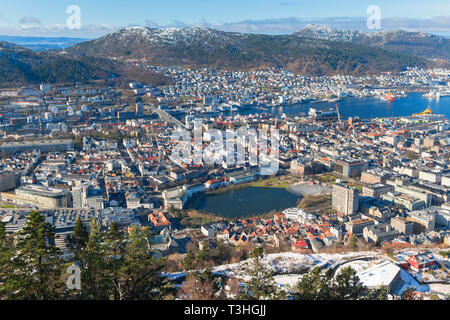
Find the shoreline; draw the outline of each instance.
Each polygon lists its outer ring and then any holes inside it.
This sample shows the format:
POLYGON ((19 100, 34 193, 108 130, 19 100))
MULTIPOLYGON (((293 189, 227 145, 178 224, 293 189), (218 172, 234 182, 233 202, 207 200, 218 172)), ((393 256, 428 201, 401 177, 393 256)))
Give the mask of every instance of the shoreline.
MULTIPOLYGON (((263 186, 251 183, 244 183, 246 184, 233 185, 224 187, 214 190, 202 193, 205 195, 218 195, 229 192, 234 191, 235 191, 247 188, 255 188, 276 189, 284 189, 288 191, 291 191, 287 188, 283 186, 263 186)), ((291 193, 295 194, 296 193, 292 192, 291 193)))
MULTIPOLYGON (((373 99, 376 103, 380 100, 375 96, 356 96, 354 97, 342 97, 339 102, 329 102, 325 100, 317 100, 304 103, 292 103, 280 104, 272 106, 264 105, 259 105, 247 108, 240 109, 236 114, 240 114, 245 116, 255 114, 259 114, 268 113, 272 115, 274 110, 285 108, 287 113, 292 112, 290 110, 297 108, 307 108, 314 105, 325 106, 335 105, 337 103, 345 103, 361 101, 368 99, 373 99)), ((362 116, 360 120, 370 120, 383 118, 390 119, 399 118, 407 116, 412 116, 412 113, 409 114, 392 116, 387 115, 383 116, 362 116)), ((399 101, 410 98, 411 94, 420 94, 427 91, 424 89, 413 89, 406 92, 407 96, 396 99, 399 101)), ((307 115, 304 111, 296 113, 288 114, 288 116, 297 116, 306 117, 307 115)), ((230 115, 231 112, 222 111, 220 112, 210 112, 207 114, 215 114, 230 115)), ((424 110, 428 104, 424 103, 423 108, 424 110)), ((396 102, 384 102, 387 104, 391 104, 396 102)), ((423 110, 422 109, 417 111, 419 112, 423 110)))
POLYGON ((197 212, 203 214, 209 215, 214 217, 229 220, 251 218, 265 217, 270 214, 271 215, 275 211, 280 212, 287 208, 281 209, 270 209, 270 210, 252 215, 250 214, 246 214, 240 217, 238 216, 233 217, 224 215, 219 213, 209 212, 197 209, 199 201, 200 201, 206 197, 209 196, 221 195, 230 192, 232 192, 249 188, 255 188, 269 190, 267 189, 280 190, 284 190, 297 198, 297 201, 304 197, 303 196, 291 191, 290 186, 298 183, 282 184, 279 183, 274 185, 261 185, 271 181, 275 178, 266 179, 257 181, 249 182, 237 185, 231 185, 214 190, 197 194, 190 198, 186 204, 186 208, 182 210, 184 210, 187 212, 197 212))

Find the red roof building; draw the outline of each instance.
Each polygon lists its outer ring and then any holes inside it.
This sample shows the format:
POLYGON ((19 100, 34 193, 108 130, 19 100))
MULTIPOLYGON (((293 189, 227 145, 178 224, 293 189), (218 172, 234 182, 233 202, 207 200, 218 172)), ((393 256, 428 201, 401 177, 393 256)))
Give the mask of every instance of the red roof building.
POLYGON ((436 260, 431 256, 423 254, 419 254, 417 255, 411 256, 408 261, 408 262, 410 266, 414 271, 419 272, 432 266, 436 265, 436 260))
POLYGON ((170 221, 168 220, 162 212, 158 212, 156 213, 152 213, 148 215, 148 219, 151 223, 153 227, 166 227, 171 225, 170 221))

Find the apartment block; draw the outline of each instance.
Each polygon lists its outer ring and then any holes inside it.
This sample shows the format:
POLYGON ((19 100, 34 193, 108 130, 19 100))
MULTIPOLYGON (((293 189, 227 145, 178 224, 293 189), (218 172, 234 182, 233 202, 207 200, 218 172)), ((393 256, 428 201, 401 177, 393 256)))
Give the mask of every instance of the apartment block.
POLYGON ((340 184, 336 184, 333 186, 332 197, 332 208, 337 211, 343 214, 348 215, 358 212, 359 208, 359 192, 357 189, 353 188, 340 184))

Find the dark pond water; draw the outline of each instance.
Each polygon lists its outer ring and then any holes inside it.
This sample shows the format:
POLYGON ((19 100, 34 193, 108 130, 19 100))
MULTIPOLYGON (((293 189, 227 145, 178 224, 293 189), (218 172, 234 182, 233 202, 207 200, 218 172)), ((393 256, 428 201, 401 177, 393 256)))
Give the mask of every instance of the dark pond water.
POLYGON ((252 216, 267 213, 273 210, 283 210, 291 207, 295 207, 300 197, 284 189, 276 188, 244 187, 245 188, 228 191, 217 194, 202 194, 195 196, 189 200, 187 207, 203 212, 210 213, 229 218, 235 218, 252 216))

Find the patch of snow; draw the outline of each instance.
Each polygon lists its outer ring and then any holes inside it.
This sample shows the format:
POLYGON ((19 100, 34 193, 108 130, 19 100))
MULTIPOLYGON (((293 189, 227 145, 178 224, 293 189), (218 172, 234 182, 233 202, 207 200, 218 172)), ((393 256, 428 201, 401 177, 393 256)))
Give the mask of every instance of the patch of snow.
POLYGON ((282 287, 290 286, 291 287, 295 286, 301 279, 302 277, 302 275, 298 275, 290 274, 288 275, 278 275, 274 277, 274 280, 276 284, 282 287))
POLYGON ((396 293, 400 295, 409 287, 414 287, 416 291, 420 292, 425 293, 430 291, 430 287, 427 285, 422 285, 407 272, 405 270, 401 270, 401 278, 404 283, 404 284, 401 289, 396 293))
POLYGON ((450 295, 450 284, 430 284, 429 287, 430 287, 430 291, 433 293, 446 295, 450 295))

